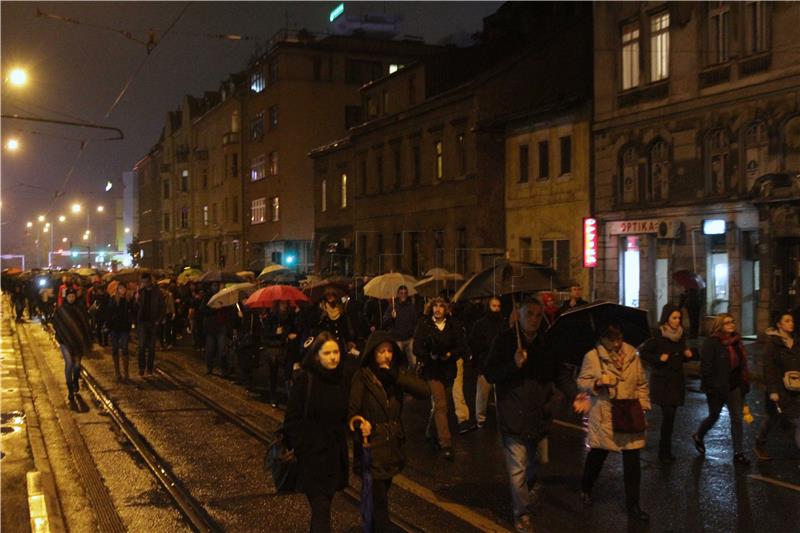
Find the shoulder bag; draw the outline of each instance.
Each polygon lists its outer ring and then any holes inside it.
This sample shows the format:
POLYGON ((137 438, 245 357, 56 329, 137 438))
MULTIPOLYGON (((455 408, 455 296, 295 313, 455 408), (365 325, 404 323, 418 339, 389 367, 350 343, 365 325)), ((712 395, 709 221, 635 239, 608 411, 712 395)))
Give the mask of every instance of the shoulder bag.
MULTIPOLYGON (((631 434, 643 433, 646 429, 646 421, 644 411, 638 398, 636 399, 621 399, 614 398, 610 399, 612 410, 612 428, 614 433, 631 434)), ((598 352, 597 354, 601 364, 601 369, 604 366, 598 352)))
POLYGON ((783 384, 786 390, 793 392, 800 392, 800 371, 786 371, 783 376, 783 384))
MULTIPOLYGON (((298 472, 298 461, 294 450, 287 447, 285 443, 285 431, 282 425, 275 433, 272 442, 269 444, 265 458, 265 468, 270 474, 277 493, 290 493, 295 491, 298 472)), ((303 416, 304 421, 307 417, 311 395, 312 383, 312 376, 309 372, 303 416)))

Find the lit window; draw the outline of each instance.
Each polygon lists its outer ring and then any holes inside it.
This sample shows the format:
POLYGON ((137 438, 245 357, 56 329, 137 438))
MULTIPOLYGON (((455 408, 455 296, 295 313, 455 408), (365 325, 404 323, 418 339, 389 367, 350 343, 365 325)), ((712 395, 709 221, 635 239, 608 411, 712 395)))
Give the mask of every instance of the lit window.
POLYGON ((261 68, 257 68, 251 75, 250 89, 255 93, 259 93, 263 91, 265 87, 265 81, 264 77, 263 72, 261 68))
POLYGON ((327 185, 326 180, 323 179, 321 183, 321 212, 327 212, 327 185))
POLYGON ((434 143, 435 153, 435 175, 437 179, 443 179, 443 145, 442 141, 437 141, 434 143))
POLYGON ((341 176, 341 208, 347 208, 347 175, 343 173, 341 176))
POLYGON ((259 155, 251 160, 251 181, 257 181, 266 177, 266 161, 264 155, 259 155))
POLYGON ((204 204, 203 209, 203 224, 204 226, 208 226, 209 222, 209 206, 204 204))
POLYGON ((274 151, 269 153, 269 174, 272 176, 278 176, 278 151, 274 151))
POLYGON ((271 207, 270 211, 271 215, 271 221, 275 222, 280 220, 280 210, 279 197, 276 196, 271 199, 271 207))
POLYGON ((669 76, 669 30, 670 20, 668 12, 662 12, 651 17, 651 39, 650 43, 651 49, 651 81, 657 81, 665 79, 669 76))
POLYGON ((622 89, 625 90, 639 86, 639 37, 640 31, 638 21, 624 26, 622 30, 622 89))
POLYGON ((251 205, 251 224, 257 224, 265 222, 266 208, 266 199, 267 198, 263 197, 252 200, 251 205))

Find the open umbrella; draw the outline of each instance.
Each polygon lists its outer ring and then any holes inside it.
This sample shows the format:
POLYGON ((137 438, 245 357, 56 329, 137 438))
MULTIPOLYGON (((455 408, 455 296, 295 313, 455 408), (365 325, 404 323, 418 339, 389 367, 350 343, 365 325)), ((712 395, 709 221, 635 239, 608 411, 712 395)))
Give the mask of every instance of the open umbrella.
POLYGON ((7 276, 14 276, 18 275, 22 273, 21 269, 16 267, 12 267, 6 269, 2 271, 2 275, 7 276))
POLYGON ((120 282, 115 280, 113 280, 108 283, 106 290, 108 294, 113 296, 115 293, 118 286, 120 282))
POLYGON ((92 276, 97 275, 97 271, 92 268, 85 267, 72 269, 69 271, 81 277, 88 277, 92 276))
POLYGON ((491 296, 541 291, 568 286, 569 282, 560 279, 555 271, 550 267, 533 263, 519 262, 511 262, 501 258, 492 266, 474 275, 461 286, 452 299, 455 302, 477 298, 487 298, 491 296))
POLYGON ((365 295, 371 297, 389 300, 396 297, 397 289, 401 286, 406 286, 408 289, 408 294, 413 295, 417 293, 415 286, 418 280, 411 276, 399 273, 388 273, 374 278, 365 285, 363 290, 365 295))
POLYGON ((198 281, 204 283, 237 283, 243 281, 240 277, 233 273, 216 270, 207 272, 200 277, 198 281))
POLYGON ((313 301, 317 301, 321 300, 325 293, 332 290, 340 297, 349 292, 349 285, 353 282, 352 278, 340 276, 335 276, 319 280, 314 283, 308 284, 301 290, 313 301))
POLYGON ((276 264, 270 264, 265 267, 259 274, 256 278, 260 281, 265 281, 269 275, 277 272, 284 271, 289 271, 290 269, 282 265, 276 264))
POLYGON ((584 355, 595 346, 605 327, 612 323, 621 325, 624 341, 636 347, 651 336, 647 312, 642 309, 625 306, 609 302, 596 302, 568 310, 559 316, 546 334, 545 343, 553 349, 562 362, 580 365, 584 355))
POLYGON ((169 285, 171 281, 169 278, 166 278, 159 280, 157 283, 158 286, 165 287, 169 285))
POLYGON ((300 275, 290 270, 281 270, 272 272, 260 278, 258 283, 273 285, 291 285, 295 286, 299 285, 300 275))
POLYGON ((236 275, 240 277, 243 281, 244 280, 252 282, 255 281, 256 277, 254 272, 247 270, 246 271, 242 271, 236 272, 236 275))
MULTIPOLYGON (((365 533, 372 533, 374 530, 373 518, 374 520, 374 504, 372 494, 373 479, 371 469, 371 449, 368 437, 364 437, 361 444, 362 454, 362 470, 361 475, 362 479, 361 500, 360 510, 362 521, 362 528, 365 533)), ((357 415, 350 419, 349 426, 351 431, 356 431, 355 426, 356 423, 362 424, 367 421, 362 417, 357 415)))
POLYGON ((239 302, 240 294, 244 293, 249 295, 256 290, 255 284, 247 282, 232 285, 219 291, 212 296, 207 303, 208 306, 212 308, 217 309, 234 305, 239 302))
POLYGON ((428 270, 424 275, 427 279, 429 277, 438 280, 449 280, 460 281, 464 279, 463 275, 456 273, 452 273, 443 268, 436 267, 428 270))
POLYGON ((245 305, 250 308, 271 308, 277 302, 284 301, 296 306, 300 302, 309 302, 308 297, 295 287, 284 285, 271 285, 257 290, 245 301, 245 305))
POLYGON ((701 289, 706 288, 706 284, 703 278, 695 272, 687 270, 680 270, 673 273, 672 277, 675 282, 687 289, 701 289))
POLYGON ((140 279, 142 274, 146 273, 150 273, 150 270, 146 268, 126 268, 114 273, 113 278, 115 280, 126 283, 131 282, 138 282, 140 279))
POLYGON ((202 277, 203 273, 199 269, 187 267, 177 276, 177 281, 178 285, 185 285, 193 281, 198 281, 202 277))
POLYGON ((434 276, 430 276, 422 279, 415 285, 416 293, 428 298, 439 296, 444 289, 450 293, 455 292, 461 284, 460 280, 452 279, 438 279, 434 276))

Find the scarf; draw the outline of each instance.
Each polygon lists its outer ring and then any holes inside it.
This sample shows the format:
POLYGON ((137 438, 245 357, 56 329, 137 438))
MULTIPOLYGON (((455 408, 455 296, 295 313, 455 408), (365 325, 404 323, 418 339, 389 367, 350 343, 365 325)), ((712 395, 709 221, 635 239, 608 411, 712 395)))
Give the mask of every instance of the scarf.
POLYGON ((744 348, 739 335, 735 334, 727 336, 723 333, 715 335, 718 338, 722 345, 726 347, 728 353, 730 370, 734 370, 736 367, 741 366, 742 377, 745 383, 749 383, 749 376, 747 364, 747 359, 744 348))
POLYGON ((331 306, 328 302, 324 302, 324 310, 327 316, 330 320, 335 321, 339 319, 341 315, 341 310, 339 306, 335 304, 331 306))
POLYGON ((674 342, 679 342, 683 335, 683 331, 682 326, 679 325, 677 329, 673 329, 666 324, 660 325, 660 331, 662 336, 674 342))
POLYGON ((623 367, 624 359, 624 354, 621 349, 619 352, 615 351, 611 340, 606 338, 601 338, 600 343, 606 350, 609 355, 611 361, 618 370, 621 371, 623 367))

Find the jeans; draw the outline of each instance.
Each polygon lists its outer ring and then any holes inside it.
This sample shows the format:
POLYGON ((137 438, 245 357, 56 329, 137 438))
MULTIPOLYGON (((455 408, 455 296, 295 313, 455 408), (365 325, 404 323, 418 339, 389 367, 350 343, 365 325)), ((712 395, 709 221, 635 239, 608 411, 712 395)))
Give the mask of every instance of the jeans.
MULTIPOLYGON (((623 467, 626 502, 628 508, 638 505, 640 490, 641 476, 640 453, 638 448, 634 450, 623 450, 623 467)), ((609 452, 608 450, 596 448, 592 448, 587 455, 584 470, 582 482, 582 491, 586 493, 590 493, 593 486, 602 469, 603 464, 609 452)))
POLYGON ((515 520, 521 516, 530 513, 530 506, 529 491, 535 482, 538 465, 536 458, 538 442, 536 439, 504 434, 501 438, 509 478, 514 516, 515 520))
POLYGON ((129 350, 128 351, 129 335, 130 335, 129 331, 109 331, 112 350, 112 355, 115 371, 115 375, 118 379, 121 375, 120 370, 120 351, 122 356, 122 374, 127 380, 128 376, 129 350))
POLYGON ((71 396, 78 391, 78 379, 80 374, 81 364, 81 357, 71 355, 66 345, 60 344, 60 348, 65 364, 65 377, 70 397, 71 396))
POLYGON ((426 431, 426 436, 431 435, 434 424, 435 426, 438 442, 440 447, 444 448, 452 446, 452 439, 449 428, 448 417, 447 393, 445 385, 440 381, 434 380, 427 381, 431 391, 431 397, 432 407, 426 431))
POLYGON ((468 421, 470 417, 469 413, 469 409, 466 403, 463 392, 464 370, 464 361, 462 357, 456 360, 457 374, 452 389, 452 395, 456 417, 459 423, 468 421))
POLYGON ((137 325, 137 332, 139 344, 138 357, 138 364, 140 373, 146 371, 152 373, 154 369, 156 333, 156 325, 151 322, 139 322, 137 325))
POLYGON ((165 315, 160 328, 160 339, 162 348, 173 345, 174 343, 173 317, 169 315, 165 315))
POLYGON ((659 448, 659 455, 671 455, 671 442, 677 406, 671 405, 662 405, 660 406, 662 413, 662 421, 660 433, 659 448))
POLYGON ((494 386, 488 382, 482 374, 478 376, 477 381, 475 405, 476 415, 476 420, 479 425, 485 423, 489 398, 494 386))
POLYGON ((416 368, 416 357, 413 352, 413 338, 402 341, 397 341, 397 344, 401 351, 405 354, 408 364, 408 368, 412 370, 416 368))
POLYGON ((227 365, 226 350, 227 336, 225 330, 223 329, 216 333, 207 332, 205 336, 206 342, 206 357, 207 371, 209 372, 213 371, 215 358, 215 355, 219 354, 219 361, 220 369, 225 373, 227 373, 227 365))
POLYGON ((707 432, 712 428, 719 418, 723 406, 727 404, 731 426, 731 431, 733 442, 734 454, 743 453, 743 396, 740 388, 736 388, 728 392, 727 397, 719 397, 715 395, 711 395, 707 396, 708 406, 708 415, 701 423, 697 433, 700 439, 703 439, 707 432))
POLYGON ((311 510, 311 518, 310 531, 313 533, 330 533, 331 529, 331 505, 334 494, 306 494, 311 510))

